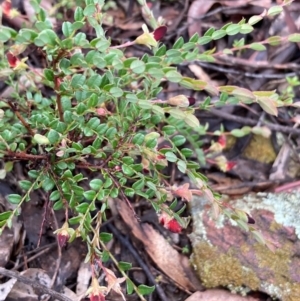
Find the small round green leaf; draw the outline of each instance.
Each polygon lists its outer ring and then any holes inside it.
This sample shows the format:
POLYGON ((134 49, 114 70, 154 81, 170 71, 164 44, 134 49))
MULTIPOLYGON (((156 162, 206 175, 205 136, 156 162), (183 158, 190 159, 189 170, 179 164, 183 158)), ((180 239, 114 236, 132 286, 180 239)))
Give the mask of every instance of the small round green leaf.
POLYGON ((171 139, 175 146, 179 146, 184 144, 186 142, 186 138, 184 136, 180 135, 177 135, 171 138, 171 139))
POLYGON ((132 142, 133 144, 138 145, 142 145, 143 141, 144 142, 145 137, 146 136, 140 133, 138 133, 133 137, 132 142))
POLYGON ((145 285, 139 285, 138 288, 139 293, 142 295, 148 295, 152 293, 155 289, 155 286, 150 287, 145 285))
POLYGON ((176 162, 178 158, 177 157, 174 153, 170 152, 166 152, 165 155, 166 159, 170 162, 176 162))
POLYGON ((136 60, 131 63, 130 68, 134 73, 139 74, 143 73, 144 72, 146 67, 144 62, 139 60, 136 60))
POLYGON ((51 129, 48 134, 47 136, 51 144, 55 144, 55 143, 59 142, 60 138, 60 134, 56 131, 52 129, 51 129))
POLYGON ((230 24, 226 29, 227 36, 228 35, 235 35, 239 33, 241 29, 241 25, 237 24, 230 24))
POLYGON ((21 202, 22 198, 20 195, 16 194, 11 194, 7 196, 8 201, 13 204, 19 204, 21 202))
POLYGON ((102 187, 103 183, 104 182, 100 179, 95 179, 91 180, 89 184, 92 189, 96 191, 100 189, 102 187))
POLYGON ((267 13, 268 16, 275 16, 279 14, 283 11, 283 7, 281 6, 273 6, 271 7, 270 7, 267 13))
POLYGON ((265 51, 266 49, 266 48, 263 44, 259 43, 253 43, 249 45, 249 49, 250 48, 257 51, 265 51))
POLYGON ((169 80, 171 82, 177 83, 181 81, 182 79, 182 75, 178 72, 174 70, 170 70, 172 71, 167 72, 165 75, 168 81, 169 80))

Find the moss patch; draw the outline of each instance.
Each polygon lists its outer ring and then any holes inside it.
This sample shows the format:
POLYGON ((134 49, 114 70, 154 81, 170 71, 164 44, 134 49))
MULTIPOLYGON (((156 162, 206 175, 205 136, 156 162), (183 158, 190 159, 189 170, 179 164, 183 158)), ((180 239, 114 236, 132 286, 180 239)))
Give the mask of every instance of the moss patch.
MULTIPOLYGON (((230 288, 234 290, 241 287, 245 287, 255 291, 262 289, 267 292, 273 297, 278 297, 285 301, 298 301, 300 294, 300 284, 290 282, 289 277, 289 268, 291 252, 291 244, 287 244, 273 253, 261 244, 257 243, 252 247, 257 259, 259 268, 265 270, 267 274, 267 278, 271 278, 275 279, 274 283, 263 283, 256 275, 252 269, 243 265, 235 255, 237 251, 231 249, 226 253, 221 253, 213 246, 206 242, 198 242, 194 247, 192 262, 200 279, 207 288, 217 287, 221 286, 230 288)), ((249 251, 249 247, 242 245, 238 252, 249 251)))
POLYGON ((237 287, 246 286, 253 290, 257 290, 259 287, 259 280, 251 269, 243 266, 231 250, 225 254, 220 254, 215 247, 210 246, 207 242, 199 242, 194 248, 194 253, 192 258, 193 264, 197 266, 197 272, 204 285, 207 287, 215 287, 222 286, 226 287, 230 285, 237 287))
POLYGON ((264 163, 273 163, 276 158, 276 153, 272 144, 272 142, 270 138, 266 138, 260 135, 253 135, 248 145, 245 150, 244 149, 243 155, 245 158, 255 160, 264 163))

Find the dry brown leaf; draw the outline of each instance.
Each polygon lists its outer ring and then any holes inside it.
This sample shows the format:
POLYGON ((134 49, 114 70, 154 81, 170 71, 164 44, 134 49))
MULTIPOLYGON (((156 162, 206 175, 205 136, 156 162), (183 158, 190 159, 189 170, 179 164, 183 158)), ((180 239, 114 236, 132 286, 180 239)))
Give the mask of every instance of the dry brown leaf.
POLYGON ((194 74, 197 78, 208 82, 209 81, 211 81, 211 79, 207 73, 199 66, 196 64, 191 64, 188 66, 189 68, 194 74))
POLYGON ((169 277, 181 287, 191 291, 202 288, 200 283, 194 274, 189 262, 188 258, 180 254, 174 249, 172 247, 163 236, 158 233, 151 225, 139 223, 126 203, 121 200, 117 199, 117 206, 124 221, 129 227, 131 230, 133 235, 144 244, 145 249, 148 254, 160 269, 169 277))
POLYGON ((190 6, 188 13, 188 18, 187 20, 189 25, 188 26, 188 32, 190 37, 194 36, 192 35, 196 33, 197 33, 201 36, 202 33, 201 28, 201 22, 198 17, 205 15, 213 5, 216 1, 205 1, 201 0, 199 1, 194 1, 190 6))
POLYGON ((227 291, 223 290, 215 289, 211 289, 213 290, 208 290, 204 292, 196 292, 185 300, 186 301, 258 301, 259 299, 251 297, 244 297, 239 295, 233 294, 227 291))

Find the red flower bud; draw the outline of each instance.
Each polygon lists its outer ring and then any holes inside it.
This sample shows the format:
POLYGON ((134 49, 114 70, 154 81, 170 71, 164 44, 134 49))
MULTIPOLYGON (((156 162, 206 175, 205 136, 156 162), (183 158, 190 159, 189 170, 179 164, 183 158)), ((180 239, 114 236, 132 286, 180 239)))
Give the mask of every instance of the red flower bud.
POLYGON ((17 65, 18 61, 19 61, 17 57, 12 54, 11 52, 7 52, 6 55, 8 62, 10 66, 10 67, 15 68, 17 65))
POLYGON ((156 28, 153 33, 154 37, 154 38, 156 41, 160 41, 165 35, 167 31, 167 27, 165 26, 161 26, 157 28, 156 28))
POLYGON ((59 234, 58 232, 58 241, 59 245, 61 248, 65 246, 69 238, 69 235, 67 231, 66 230, 62 230, 59 234))
POLYGON ((174 233, 181 233, 182 229, 182 228, 178 222, 177 220, 173 219, 170 221, 169 221, 165 227, 169 230, 174 233))
POLYGON ((74 233, 75 235, 75 230, 71 228, 69 228, 69 226, 67 222, 65 222, 61 228, 57 229, 54 233, 55 234, 57 234, 58 239, 58 243, 61 248, 65 246, 67 242, 70 238, 71 235, 72 237, 74 233))
POLYGON ((163 212, 159 217, 159 221, 165 228, 174 233, 181 233, 182 229, 181 225, 178 222, 175 218, 171 217, 165 212, 163 212))
POLYGON ((193 106, 194 105, 196 101, 194 97, 188 97, 189 102, 189 106, 193 106))

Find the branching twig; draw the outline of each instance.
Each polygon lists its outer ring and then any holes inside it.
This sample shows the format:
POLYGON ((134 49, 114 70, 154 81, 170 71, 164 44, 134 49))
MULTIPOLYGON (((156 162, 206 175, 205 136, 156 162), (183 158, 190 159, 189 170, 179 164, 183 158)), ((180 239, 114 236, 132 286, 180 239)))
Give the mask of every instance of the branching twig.
POLYGON ((5 269, 5 268, 0 267, 0 274, 11 278, 15 278, 19 281, 23 283, 31 286, 41 290, 43 292, 61 301, 73 301, 67 297, 66 296, 55 291, 41 284, 36 281, 31 280, 23 276, 19 275, 19 273, 5 269))
POLYGON ((7 103, 20 121, 30 134, 32 136, 36 135, 35 134, 32 129, 31 129, 29 125, 17 109, 15 105, 10 101, 7 101, 7 103))
MULTIPOLYGON (((235 121, 239 123, 247 125, 255 126, 257 125, 257 121, 248 118, 236 116, 217 109, 210 109, 210 113, 211 113, 216 116, 221 117, 225 119, 235 121)), ((300 130, 286 126, 277 125, 268 123, 264 121, 261 121, 262 124, 266 126, 271 130, 272 130, 289 134, 296 134, 300 135, 300 130)))
POLYGON ((3 156, 6 158, 12 160, 46 160, 48 159, 47 155, 39 155, 29 154, 22 152, 15 152, 9 151, 3 156))
POLYGON ((239 71, 233 69, 221 67, 221 66, 211 64, 203 62, 198 62, 198 66, 199 65, 206 68, 224 73, 230 74, 239 75, 252 78, 277 79, 286 79, 284 78, 289 77, 298 76, 296 75, 300 72, 293 72, 278 74, 253 73, 249 72, 239 71))

